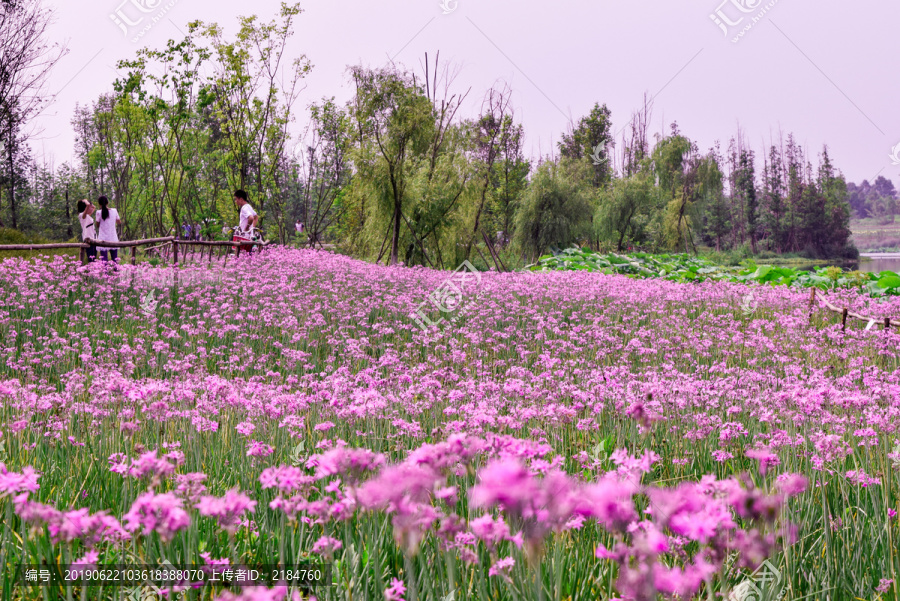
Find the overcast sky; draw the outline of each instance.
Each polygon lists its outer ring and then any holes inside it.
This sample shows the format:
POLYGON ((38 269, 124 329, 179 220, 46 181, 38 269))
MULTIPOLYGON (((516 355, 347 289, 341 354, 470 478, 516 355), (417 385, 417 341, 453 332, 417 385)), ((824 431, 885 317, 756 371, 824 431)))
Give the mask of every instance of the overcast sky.
MULTIPOLYGON (((704 151, 719 140, 724 147, 740 125, 757 152, 781 131, 793 132, 814 158, 826 143, 834 162, 851 181, 872 180, 881 173, 900 186, 900 78, 897 71, 897 28, 900 21, 900 1, 856 0, 853 4, 836 0, 504 0, 353 0, 304 0, 291 47, 295 55, 305 54, 314 66, 297 106, 299 110, 327 95, 345 102, 353 89, 346 74, 348 65, 381 66, 391 60, 419 71, 425 51, 459 67, 453 90, 471 90, 465 116, 476 116, 485 92, 495 83, 511 85, 516 116, 525 126, 527 154, 535 156, 552 152, 570 120, 586 115, 596 101, 609 105, 616 132, 626 125, 646 93, 655 99, 651 133, 666 131, 672 121, 704 151)), ((70 51, 53 73, 47 90, 58 98, 38 123, 43 132, 33 144, 36 156, 60 163, 71 159, 74 138, 70 122, 76 103, 88 104, 110 88, 117 75, 116 61, 131 57, 140 46, 163 47, 169 38, 181 39, 187 22, 200 19, 235 31, 238 15, 256 14, 268 21, 278 13, 279 1, 233 2, 225 0, 92 0, 88 3, 50 0, 56 7, 55 41, 66 41, 70 51)), ((296 129, 300 132, 306 117, 300 117, 296 129)))

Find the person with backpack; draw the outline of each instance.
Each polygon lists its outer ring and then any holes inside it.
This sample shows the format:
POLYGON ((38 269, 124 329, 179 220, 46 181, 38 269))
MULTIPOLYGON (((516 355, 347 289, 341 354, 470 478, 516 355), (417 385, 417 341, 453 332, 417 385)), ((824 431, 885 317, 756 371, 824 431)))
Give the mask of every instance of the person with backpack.
MULTIPOLYGON (((243 190, 235 190, 234 196, 234 200, 240 213, 239 227, 239 231, 233 235, 232 241, 237 242, 248 241, 252 241, 252 229, 258 227, 259 221, 259 216, 249 204, 247 193, 243 190)), ((235 246, 236 252, 236 256, 239 256, 243 247, 249 255, 253 246, 247 245, 235 246)))
MULTIPOLYGON (((97 228, 98 232, 97 239, 101 241, 112 242, 119 242, 116 226, 123 224, 116 209, 109 207, 109 202, 106 196, 99 196, 98 203, 101 208, 100 217, 97 228)), ((98 247, 102 261, 108 261, 108 255, 112 258, 113 262, 117 262, 118 254, 118 249, 114 248, 110 248, 98 247)))

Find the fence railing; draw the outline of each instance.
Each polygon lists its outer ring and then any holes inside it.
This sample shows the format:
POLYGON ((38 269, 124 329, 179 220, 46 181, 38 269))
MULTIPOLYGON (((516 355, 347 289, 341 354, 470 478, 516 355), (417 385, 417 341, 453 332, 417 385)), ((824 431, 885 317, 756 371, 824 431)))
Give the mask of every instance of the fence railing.
MULTIPOLYGON (((7 251, 29 251, 71 249, 80 249, 80 261, 85 265, 88 261, 87 250, 93 247, 117 249, 131 248, 131 265, 136 265, 137 248, 144 246, 157 245, 145 250, 160 249, 164 247, 172 247, 172 262, 176 265, 179 261, 179 247, 206 247, 210 248, 209 259, 211 263, 214 248, 229 247, 233 248, 240 247, 267 246, 269 242, 239 241, 203 241, 181 240, 171 236, 167 237, 115 242, 87 239, 81 243, 24 244, 0 245, 0 252, 7 251)), ((200 253, 202 259, 203 249, 200 253)))
MULTIPOLYGON (((883 324, 884 331, 888 331, 891 327, 892 319, 896 322, 898 320, 887 316, 883 317, 873 317, 862 315, 858 313, 850 311, 848 307, 840 308, 834 305, 822 296, 821 300, 827 310, 841 315, 842 332, 846 330, 847 320, 852 319, 868 323, 866 330, 870 329, 876 324, 883 324)), ((817 288, 811 288, 809 304, 809 320, 811 326, 812 324, 814 307, 817 296, 817 288)))

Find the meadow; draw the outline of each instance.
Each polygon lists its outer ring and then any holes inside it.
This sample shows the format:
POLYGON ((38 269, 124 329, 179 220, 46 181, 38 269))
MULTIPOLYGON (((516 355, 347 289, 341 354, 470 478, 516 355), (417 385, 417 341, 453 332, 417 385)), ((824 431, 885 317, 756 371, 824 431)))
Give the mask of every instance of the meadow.
POLYGON ((864 219, 852 219, 850 224, 854 245, 862 252, 900 252, 900 222, 885 223, 882 219, 866 218, 864 219))
MULTIPOLYGON (((333 599, 405 601, 649 599, 898 599, 898 495, 900 391, 898 331, 852 325, 842 332, 839 316, 818 309, 809 316, 807 292, 790 287, 725 281, 680 282, 583 271, 484 273, 468 284, 455 312, 426 311, 434 326, 422 328, 418 308, 436 291, 450 306, 457 302, 446 273, 422 268, 384 267, 313 250, 270 249, 260 256, 221 267, 81 266, 67 257, 0 261, 0 554, 2 599, 333 599), (195 566, 204 574, 230 565, 330 565, 331 586, 224 587, 195 575, 166 586, 26 585, 17 570, 22 565, 44 566, 58 580, 67 565, 195 566)), ((852 288, 824 292, 834 304, 865 312, 874 300, 852 288)), ((879 298, 878 312, 900 316, 900 297, 879 298)))

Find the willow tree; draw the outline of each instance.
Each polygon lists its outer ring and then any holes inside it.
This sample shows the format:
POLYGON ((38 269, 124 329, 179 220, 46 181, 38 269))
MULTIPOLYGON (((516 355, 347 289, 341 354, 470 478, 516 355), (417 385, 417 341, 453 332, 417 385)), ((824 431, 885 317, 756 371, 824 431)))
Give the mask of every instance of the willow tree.
POLYGON ((357 172, 355 188, 363 202, 370 196, 374 198, 368 209, 373 217, 368 223, 387 223, 379 252, 380 257, 389 238, 389 264, 398 264, 402 228, 405 222, 404 207, 413 200, 410 191, 411 184, 430 144, 434 125, 431 102, 423 89, 410 74, 392 67, 374 70, 353 66, 351 73, 356 86, 355 96, 349 103, 354 120, 356 143, 354 162, 357 172))
POLYGON ((591 185, 591 170, 582 162, 562 158, 558 161, 546 161, 538 166, 525 193, 516 218, 516 242, 522 252, 533 260, 548 249, 568 247, 590 234, 592 213, 594 209, 593 189, 591 185))

